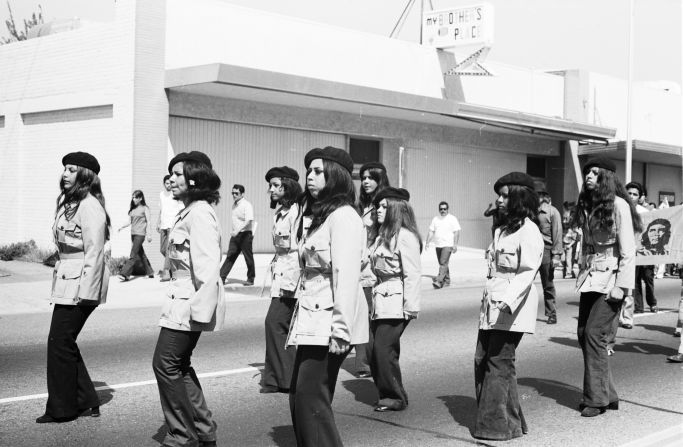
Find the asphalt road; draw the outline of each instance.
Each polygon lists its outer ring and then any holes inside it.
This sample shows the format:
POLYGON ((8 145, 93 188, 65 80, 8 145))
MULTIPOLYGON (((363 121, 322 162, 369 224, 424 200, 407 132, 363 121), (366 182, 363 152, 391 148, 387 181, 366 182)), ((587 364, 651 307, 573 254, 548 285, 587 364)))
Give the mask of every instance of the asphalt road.
MULTIPOLYGON (((590 419, 580 417, 576 408, 581 396, 583 363, 575 334, 578 299, 570 281, 558 281, 558 325, 549 326, 540 317, 535 335, 525 335, 518 350, 517 368, 522 404, 531 431, 525 437, 505 443, 512 446, 617 446, 683 423, 683 371, 680 364, 666 364, 664 356, 675 353, 679 340, 671 336, 677 315, 672 312, 639 315, 633 330, 619 330, 615 356, 612 360, 613 373, 621 399, 621 409, 590 419)), ((11 399, 45 393, 45 345, 51 314, 0 316, 0 446, 157 446, 163 438, 165 428, 150 362, 158 332, 158 308, 112 309, 103 306, 94 313, 81 334, 79 345, 96 386, 116 388, 101 390, 102 418, 83 417, 66 424, 34 424, 35 418, 43 413, 46 398, 11 399)), ((353 355, 346 361, 337 386, 334 404, 338 426, 346 446, 450 446, 478 444, 469 433, 474 421, 473 355, 476 336, 480 287, 425 291, 420 319, 411 323, 402 338, 402 366, 405 386, 410 396, 410 406, 405 412, 375 413, 371 405, 376 396, 372 380, 353 377, 353 355)), ((201 374, 218 372, 217 376, 201 378, 207 401, 219 426, 218 433, 220 446, 272 446, 287 447, 295 445, 286 395, 258 393, 259 369, 263 360, 263 323, 268 301, 231 302, 228 328, 221 332, 203 334, 193 357, 194 368, 201 374)), ((657 280, 657 294, 662 308, 676 309, 681 286, 678 279, 657 280)), ((542 303, 539 303, 539 317, 543 315, 542 303)))

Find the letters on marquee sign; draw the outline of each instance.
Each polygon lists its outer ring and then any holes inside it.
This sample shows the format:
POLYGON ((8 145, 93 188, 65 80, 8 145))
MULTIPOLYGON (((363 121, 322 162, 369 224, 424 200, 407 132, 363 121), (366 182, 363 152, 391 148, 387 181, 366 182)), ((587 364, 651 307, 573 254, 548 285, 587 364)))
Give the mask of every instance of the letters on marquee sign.
POLYGON ((494 7, 488 3, 481 3, 476 5, 433 11, 425 11, 423 15, 422 34, 422 43, 433 46, 440 49, 471 45, 478 45, 484 47, 490 47, 493 42, 494 18, 494 7))

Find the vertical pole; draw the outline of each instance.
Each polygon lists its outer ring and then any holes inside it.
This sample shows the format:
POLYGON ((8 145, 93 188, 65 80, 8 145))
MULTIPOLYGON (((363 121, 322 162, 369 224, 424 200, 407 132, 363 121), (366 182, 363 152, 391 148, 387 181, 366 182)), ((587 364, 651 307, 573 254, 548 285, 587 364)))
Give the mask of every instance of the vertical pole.
POLYGON ((422 38, 423 32, 423 22, 424 4, 424 0, 421 0, 420 15, 419 19, 420 21, 420 44, 423 44, 422 38))
POLYGON ((583 178, 581 168, 578 157, 578 141, 574 140, 570 140, 567 142, 569 147, 573 166, 577 184, 578 191, 580 192, 582 187, 583 182, 583 178))
POLYGON ((629 44, 628 67, 627 94, 627 109, 626 138, 625 169, 625 182, 627 183, 631 181, 632 177, 632 147, 633 143, 632 138, 632 112, 633 104, 632 92, 634 51, 633 47, 634 31, 634 0, 630 0, 629 5, 629 35, 628 46, 629 44))
POLYGON ((403 187, 403 172, 404 154, 404 150, 405 150, 403 146, 399 146, 399 170, 398 187, 401 188, 403 187))

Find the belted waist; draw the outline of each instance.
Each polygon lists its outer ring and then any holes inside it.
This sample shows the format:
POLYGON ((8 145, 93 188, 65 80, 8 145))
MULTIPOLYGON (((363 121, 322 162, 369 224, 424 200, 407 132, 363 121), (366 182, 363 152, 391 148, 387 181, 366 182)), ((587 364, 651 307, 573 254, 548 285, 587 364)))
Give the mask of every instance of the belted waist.
POLYGON ((309 281, 327 281, 331 280, 332 274, 325 274, 320 272, 314 271, 308 271, 304 270, 303 275, 303 280, 308 282, 309 281))
POLYGON ((59 254, 59 258, 60 260, 73 259, 78 259, 83 260, 84 258, 84 252, 82 251, 78 251, 76 252, 72 252, 68 253, 60 252, 59 254))
POLYGON ((487 279, 497 278, 506 279, 510 279, 516 276, 516 272, 502 272, 494 270, 490 270, 487 276, 487 279))
POLYGON ((377 282, 380 283, 392 281, 399 281, 402 279, 400 274, 397 274, 393 275, 377 275, 377 282))
POLYGON ((598 254, 603 255, 607 257, 618 257, 615 255, 615 251, 618 251, 618 244, 613 244, 598 246, 591 244, 585 244, 585 255, 591 255, 598 254))
POLYGON ((57 245, 60 256, 68 254, 81 254, 85 251, 81 248, 76 248, 63 242, 58 242, 57 245))

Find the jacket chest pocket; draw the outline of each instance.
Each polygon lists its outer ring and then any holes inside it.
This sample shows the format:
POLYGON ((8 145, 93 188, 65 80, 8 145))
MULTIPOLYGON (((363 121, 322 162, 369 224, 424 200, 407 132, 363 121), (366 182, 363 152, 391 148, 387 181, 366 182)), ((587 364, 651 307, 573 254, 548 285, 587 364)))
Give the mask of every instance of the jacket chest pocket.
POLYGON ((495 252, 495 262, 498 270, 505 271, 517 271, 519 264, 519 255, 516 247, 506 246, 502 246, 497 248, 495 252))
POLYGON ((306 268, 315 268, 325 270, 329 269, 331 265, 330 248, 329 243, 317 242, 312 242, 304 244, 302 256, 304 257, 306 268))
POLYGON ((291 249, 291 242, 290 233, 278 231, 273 234, 273 243, 276 248, 291 249))
POLYGON ((301 296, 298 302, 299 306, 296 332, 300 335, 330 336, 331 332, 334 301, 332 296, 332 292, 327 283, 325 283, 326 287, 323 289, 317 289, 315 294, 301 296))
POLYGON ((83 260, 75 259, 60 260, 55 268, 53 275, 53 280, 52 297, 56 298, 77 299, 80 286, 80 280, 83 270, 83 260))
POLYGON ((56 228, 57 236, 57 242, 74 248, 82 250, 83 246, 82 239, 82 231, 80 226, 73 222, 67 221, 61 221, 56 228))
POLYGON ((168 258, 180 261, 189 265, 190 242, 189 233, 181 230, 173 230, 169 237, 168 254, 168 258))
POLYGON ((377 284, 373 290, 373 303, 372 318, 403 318, 403 285, 402 281, 388 281, 377 284))
POLYGON ((382 273, 393 273, 396 262, 392 262, 394 259, 394 253, 387 249, 383 245, 379 245, 371 254, 372 267, 375 272, 382 273))

